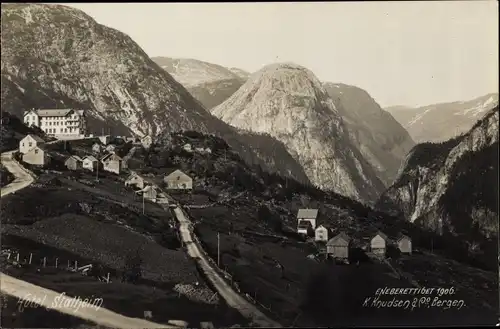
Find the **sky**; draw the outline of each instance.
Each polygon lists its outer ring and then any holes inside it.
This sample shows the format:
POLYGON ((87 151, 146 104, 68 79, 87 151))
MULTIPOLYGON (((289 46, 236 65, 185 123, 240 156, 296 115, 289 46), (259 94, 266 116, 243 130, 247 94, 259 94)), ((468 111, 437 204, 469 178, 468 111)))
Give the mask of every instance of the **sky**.
POLYGON ((396 105, 419 106, 442 102, 467 100, 493 92, 498 92, 498 1, 472 1, 372 2, 205 3, 74 3, 66 5, 83 10, 99 23, 127 33, 150 57, 159 56, 197 59, 229 67, 235 67, 254 72, 269 64, 277 62, 293 62, 308 68, 322 81, 350 84, 365 89, 382 107, 396 105))

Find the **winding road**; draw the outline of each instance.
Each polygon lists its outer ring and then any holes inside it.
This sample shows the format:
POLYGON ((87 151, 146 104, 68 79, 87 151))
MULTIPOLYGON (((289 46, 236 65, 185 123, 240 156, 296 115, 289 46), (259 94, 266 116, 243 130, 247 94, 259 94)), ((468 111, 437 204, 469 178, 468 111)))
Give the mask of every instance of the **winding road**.
POLYGON ((220 295, 226 302, 229 306, 237 310, 246 318, 251 319, 254 324, 264 327, 282 327, 280 324, 269 318, 263 313, 253 304, 236 292, 209 263, 204 253, 200 252, 199 248, 195 241, 193 241, 189 227, 190 223, 185 214, 178 205, 174 210, 175 216, 180 224, 179 229, 182 241, 185 243, 189 256, 193 258, 198 263, 208 279, 213 285, 220 295))
MULTIPOLYGON (((61 293, 51 290, 23 281, 0 272, 0 288, 2 292, 15 297, 21 300, 31 296, 30 301, 34 295, 39 299, 36 303, 46 308, 51 309, 92 322, 103 326, 115 328, 179 328, 176 326, 160 324, 137 318, 128 317, 114 312, 101 307, 82 307, 76 310, 74 306, 67 307, 64 305, 77 305, 82 301, 65 295, 68 302, 61 303, 57 302, 61 299, 61 293)), ((15 180, 6 186, 1 188, 1 197, 6 196, 30 185, 34 180, 33 176, 13 158, 14 151, 1 153, 1 161, 3 166, 11 173, 15 176, 15 180)))

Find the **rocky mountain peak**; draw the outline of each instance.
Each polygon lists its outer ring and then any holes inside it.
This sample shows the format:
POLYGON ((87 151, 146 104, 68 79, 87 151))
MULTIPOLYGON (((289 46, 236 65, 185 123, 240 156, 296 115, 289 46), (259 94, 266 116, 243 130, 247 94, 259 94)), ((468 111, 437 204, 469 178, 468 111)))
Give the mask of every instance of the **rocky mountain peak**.
POLYGON ((259 71, 251 75, 247 82, 227 100, 212 110, 213 114, 236 127, 256 132, 269 134, 283 142, 289 151, 302 165, 311 181, 319 187, 332 190, 359 200, 370 201, 383 189, 383 185, 376 175, 373 169, 351 143, 343 122, 334 103, 315 74, 302 66, 291 63, 279 63, 266 66, 259 71))

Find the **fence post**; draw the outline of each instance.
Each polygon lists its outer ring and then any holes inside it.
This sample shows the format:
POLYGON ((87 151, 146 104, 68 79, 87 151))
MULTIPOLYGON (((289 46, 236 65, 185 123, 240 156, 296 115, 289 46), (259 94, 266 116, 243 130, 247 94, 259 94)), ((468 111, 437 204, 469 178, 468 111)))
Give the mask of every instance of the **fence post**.
POLYGON ((43 267, 46 267, 46 257, 44 257, 43 262, 43 267))
POLYGON ((79 269, 78 268, 77 265, 77 261, 75 261, 74 265, 75 263, 75 270, 79 269))
POLYGON ((32 253, 30 253, 29 260, 29 264, 33 263, 32 262, 32 253))
POLYGON ((9 251, 7 259, 10 260, 11 253, 9 251))
POLYGON ((70 269, 70 260, 68 260, 67 263, 67 268, 70 269))
POLYGON ((110 279, 110 274, 108 271, 107 278, 107 283, 109 283, 110 279))
POLYGON ((55 263, 55 267, 58 268, 58 258, 56 258, 55 263))
POLYGON ((20 255, 18 251, 16 259, 17 263, 19 263, 19 259, 20 255))

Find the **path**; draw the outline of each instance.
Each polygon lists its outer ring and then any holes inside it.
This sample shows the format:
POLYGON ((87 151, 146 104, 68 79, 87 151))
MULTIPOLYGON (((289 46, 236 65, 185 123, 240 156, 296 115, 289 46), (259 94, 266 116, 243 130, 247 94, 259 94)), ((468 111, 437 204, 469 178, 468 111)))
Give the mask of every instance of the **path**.
MULTIPOLYGON (((28 295, 40 297, 40 301, 36 301, 39 305, 95 323, 99 325, 116 328, 179 328, 175 326, 155 323, 141 319, 128 317, 103 308, 81 308, 77 311, 73 308, 64 307, 59 303, 54 303, 54 298, 62 294, 51 290, 23 281, 0 272, 0 288, 3 293, 22 299, 27 297, 28 295), (41 297, 48 296, 45 298, 41 297)), ((6 186, 1 188, 1 197, 6 196, 30 185, 34 180, 33 176, 13 158, 14 151, 5 152, 1 154, 1 161, 4 167, 15 176, 15 180, 6 186)), ((70 300, 69 305, 75 305, 79 303, 78 299, 66 296, 70 300)))
POLYGON ((189 227, 190 226, 190 222, 180 207, 176 207, 174 210, 175 215, 180 225, 179 229, 182 241, 185 243, 189 256, 195 259, 206 276, 229 306, 239 311, 243 316, 252 320, 256 324, 263 327, 282 327, 280 324, 270 319, 264 314, 254 305, 237 293, 232 288, 209 263, 204 253, 200 252, 198 245, 193 241, 189 227))

